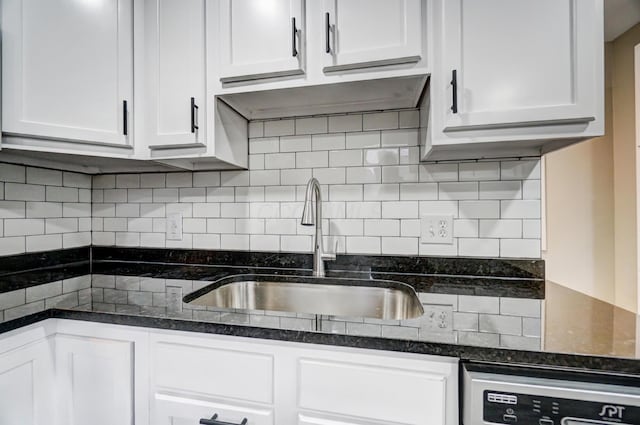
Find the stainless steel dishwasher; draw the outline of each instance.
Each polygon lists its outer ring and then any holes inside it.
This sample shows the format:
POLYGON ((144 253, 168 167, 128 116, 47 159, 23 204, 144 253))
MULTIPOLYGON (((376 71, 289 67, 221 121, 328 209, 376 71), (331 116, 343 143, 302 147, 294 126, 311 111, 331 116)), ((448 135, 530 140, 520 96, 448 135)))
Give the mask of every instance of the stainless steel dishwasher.
POLYGON ((640 377, 586 373, 555 369, 469 363, 463 365, 462 382, 462 425, 510 424, 529 425, 640 425, 640 377))

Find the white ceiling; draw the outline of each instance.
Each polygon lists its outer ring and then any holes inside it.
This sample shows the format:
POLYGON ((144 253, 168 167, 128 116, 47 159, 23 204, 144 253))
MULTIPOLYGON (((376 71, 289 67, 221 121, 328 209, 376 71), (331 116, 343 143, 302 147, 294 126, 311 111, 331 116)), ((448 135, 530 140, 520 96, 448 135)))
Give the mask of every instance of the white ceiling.
POLYGON ((605 41, 612 41, 640 21, 640 0, 604 0, 605 34, 605 41))

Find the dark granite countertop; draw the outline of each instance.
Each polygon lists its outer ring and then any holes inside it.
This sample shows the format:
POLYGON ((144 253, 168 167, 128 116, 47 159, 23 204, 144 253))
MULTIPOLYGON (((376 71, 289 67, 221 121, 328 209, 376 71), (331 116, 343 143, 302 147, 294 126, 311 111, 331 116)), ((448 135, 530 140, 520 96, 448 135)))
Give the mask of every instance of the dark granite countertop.
MULTIPOLYGON (((32 314, 0 324, 0 333, 50 318, 55 318, 219 334, 307 343, 375 349, 457 357, 464 361, 535 365, 640 375, 640 360, 634 359, 625 340, 626 352, 605 348, 593 349, 594 345, 563 345, 558 342, 573 334, 565 325, 571 322, 560 319, 563 323, 547 324, 537 338, 553 337, 541 348, 515 349, 499 344, 483 341, 484 346, 449 337, 432 329, 423 337, 424 323, 388 322, 351 318, 353 326, 363 328, 377 326, 384 330, 377 336, 345 332, 341 326, 324 328, 323 324, 341 324, 338 318, 311 315, 301 316, 260 312, 253 316, 247 312, 193 307, 171 311, 166 303, 159 307, 154 304, 133 305, 120 301, 108 302, 107 295, 116 296, 128 289, 139 295, 143 279, 164 289, 171 286, 184 289, 179 298, 225 277, 241 274, 311 275, 311 255, 301 254, 146 249, 92 247, 90 251, 65 252, 0 262, 0 293, 36 285, 51 277, 90 275, 101 280, 101 286, 93 283, 94 299, 90 307, 79 310, 55 308, 32 314), (313 329, 299 329, 296 321, 315 321, 313 329), (34 264, 33 270, 20 273, 21 264, 34 264), (415 334, 399 334, 404 325, 415 334), (274 318, 278 319, 279 326, 271 326, 274 318), (60 264, 56 256, 67 259, 60 264), (551 328, 556 332, 552 335, 545 331, 551 328), (38 260, 44 264, 42 268, 37 267, 38 260), (392 332, 386 335, 384 329, 392 332)), ((327 276, 391 280, 409 284, 418 292, 423 303, 455 304, 449 314, 481 315, 499 320, 504 300, 514 303, 510 315, 519 318, 522 328, 525 319, 535 323, 544 323, 543 315, 527 317, 526 311, 519 317, 518 305, 540 305, 545 302, 545 288, 554 287, 544 281, 544 263, 538 260, 525 260, 368 256, 339 256, 338 261, 328 263, 327 276), (468 305, 474 296, 483 306, 476 311, 462 308, 463 298, 468 305), (501 311, 493 312, 487 302, 498 303, 501 311)), ((562 311, 563 305, 548 303, 546 318, 557 318, 548 311, 562 311)), ((584 302, 574 295, 568 297, 578 303, 584 302)))
POLYGON ((58 309, 51 309, 0 324, 0 334, 51 318, 87 321, 130 326, 215 334, 284 341, 360 348, 454 357, 464 361, 518 365, 530 365, 588 371, 597 371, 623 375, 640 375, 640 360, 609 357, 521 350, 500 349, 452 344, 384 338, 354 336, 338 334, 276 329, 185 320, 165 317, 155 317, 58 309))

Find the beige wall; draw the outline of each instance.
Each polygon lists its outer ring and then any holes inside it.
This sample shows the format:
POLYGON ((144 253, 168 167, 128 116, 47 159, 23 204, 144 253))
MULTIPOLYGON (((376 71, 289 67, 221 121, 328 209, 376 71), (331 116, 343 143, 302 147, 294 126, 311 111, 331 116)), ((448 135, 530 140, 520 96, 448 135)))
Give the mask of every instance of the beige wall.
POLYGON ((606 135, 550 154, 546 158, 546 194, 547 250, 542 254, 546 261, 548 279, 573 289, 633 311, 637 310, 636 185, 635 103, 634 86, 634 46, 640 42, 640 23, 606 46, 605 51, 605 97, 606 135))

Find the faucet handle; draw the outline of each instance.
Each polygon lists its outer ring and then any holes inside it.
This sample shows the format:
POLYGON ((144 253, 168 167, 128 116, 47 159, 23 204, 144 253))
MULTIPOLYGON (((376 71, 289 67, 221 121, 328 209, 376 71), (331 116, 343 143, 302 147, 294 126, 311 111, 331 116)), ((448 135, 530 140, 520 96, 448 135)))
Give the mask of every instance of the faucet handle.
POLYGON ((334 239, 334 247, 333 252, 329 252, 325 253, 322 254, 322 259, 326 261, 334 261, 336 260, 338 245, 338 239, 334 239))

